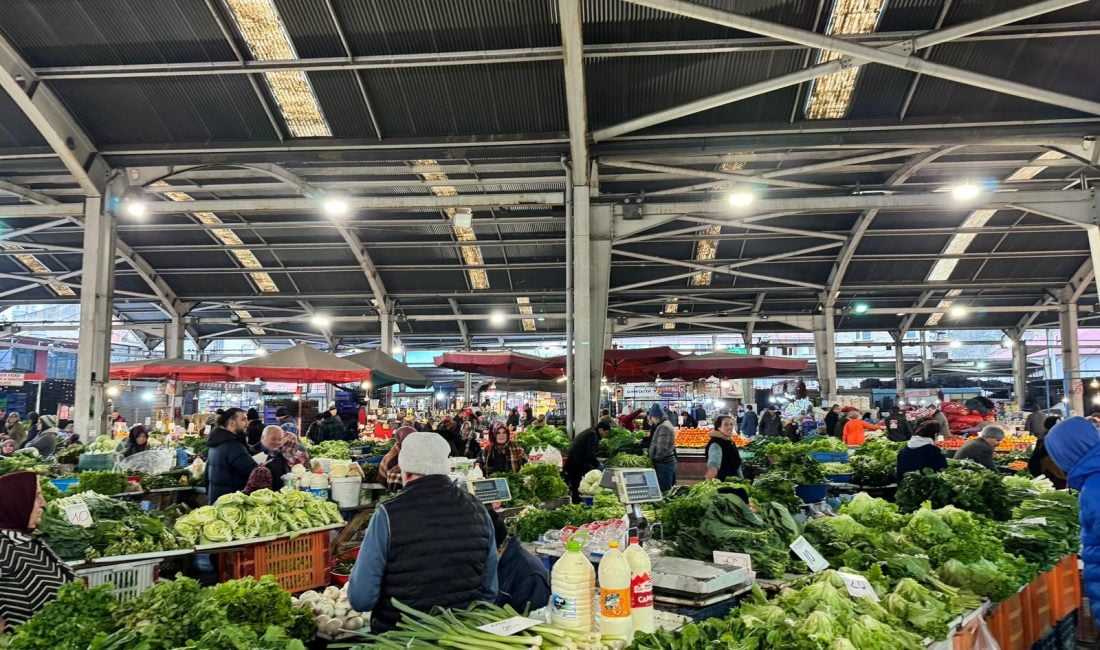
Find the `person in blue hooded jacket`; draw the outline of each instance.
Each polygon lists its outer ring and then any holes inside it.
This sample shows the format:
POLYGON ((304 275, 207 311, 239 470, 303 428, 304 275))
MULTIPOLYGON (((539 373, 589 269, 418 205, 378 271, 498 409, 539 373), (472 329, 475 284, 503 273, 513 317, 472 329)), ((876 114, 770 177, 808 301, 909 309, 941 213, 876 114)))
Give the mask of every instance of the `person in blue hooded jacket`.
POLYGON ((1069 487, 1080 491, 1079 498, 1082 549, 1080 556, 1084 563, 1083 581, 1094 617, 1100 617, 1100 431, 1085 417, 1075 416, 1061 421, 1050 430, 1044 438, 1046 449, 1052 459, 1067 475, 1069 487))

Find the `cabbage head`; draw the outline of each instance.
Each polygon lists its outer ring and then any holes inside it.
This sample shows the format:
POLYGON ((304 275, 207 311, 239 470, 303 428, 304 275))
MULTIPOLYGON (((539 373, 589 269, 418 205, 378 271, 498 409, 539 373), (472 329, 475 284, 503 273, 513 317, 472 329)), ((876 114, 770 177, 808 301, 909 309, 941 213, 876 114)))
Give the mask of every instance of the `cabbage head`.
POLYGON ((201 539, 203 543, 220 543, 234 541, 234 532, 231 526, 223 520, 216 520, 203 525, 201 535, 201 539))

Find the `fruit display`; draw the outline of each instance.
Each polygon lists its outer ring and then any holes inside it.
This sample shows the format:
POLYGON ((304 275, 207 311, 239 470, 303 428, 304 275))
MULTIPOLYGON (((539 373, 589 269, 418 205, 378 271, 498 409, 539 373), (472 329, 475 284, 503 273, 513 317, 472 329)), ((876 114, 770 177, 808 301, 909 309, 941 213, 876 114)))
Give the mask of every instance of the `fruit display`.
POLYGON ((710 439, 710 429, 696 428, 680 428, 676 433, 675 443, 677 447, 686 448, 702 448, 706 446, 710 439))
POLYGON ((1021 435, 1006 435, 994 450, 997 451, 1026 451, 1032 448, 1037 441, 1036 437, 1029 434, 1021 435))

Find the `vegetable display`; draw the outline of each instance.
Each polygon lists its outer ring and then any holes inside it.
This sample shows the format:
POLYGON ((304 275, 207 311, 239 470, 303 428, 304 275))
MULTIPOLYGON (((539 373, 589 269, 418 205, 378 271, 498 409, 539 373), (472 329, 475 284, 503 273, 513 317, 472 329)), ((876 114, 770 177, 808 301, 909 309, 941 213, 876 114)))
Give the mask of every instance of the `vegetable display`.
POLYGON ((366 626, 367 616, 352 609, 348 600, 347 584, 340 588, 330 586, 322 592, 314 591, 307 591, 292 600, 294 606, 303 605, 311 608, 316 617, 315 621, 319 633, 332 637, 342 634, 354 633, 366 626))
POLYGON ((317 445, 306 447, 309 453, 311 458, 324 458, 338 460, 350 460, 351 456, 349 447, 347 442, 338 440, 326 440, 317 445))
POLYGON ((109 584, 87 589, 82 581, 71 582, 61 588, 58 599, 48 604, 27 622, 17 628, 5 647, 20 650, 174 650, 304 650, 303 640, 311 639, 315 630, 312 612, 304 607, 293 607, 289 594, 281 589, 274 578, 232 580, 204 590, 194 579, 181 577, 174 580, 160 582, 131 600, 119 603, 113 596, 109 584))
POLYGON ((905 443, 895 442, 884 439, 870 440, 852 452, 849 461, 853 474, 852 483, 866 487, 878 487, 894 484, 896 480, 897 454, 905 443))
POLYGON ((640 454, 642 451, 640 443, 644 436, 642 431, 632 432, 624 428, 613 428, 609 436, 599 441, 599 450, 602 455, 610 456, 614 456, 621 453, 640 454))
POLYGON ((553 446, 563 453, 569 450, 571 442, 565 430, 559 427, 546 425, 541 427, 535 426, 526 429, 514 439, 515 443, 522 447, 528 454, 532 449, 549 446, 553 446))
POLYGON ((74 465, 78 464, 80 455, 84 453, 85 447, 80 444, 73 444, 57 451, 54 456, 57 462, 63 464, 74 465))
POLYGON ((652 467, 652 461, 647 456, 623 453, 619 453, 608 460, 606 464, 607 468, 643 468, 652 467))
POLYGON ((146 513, 136 504, 108 497, 92 492, 86 492, 58 499, 45 508, 39 528, 47 543, 61 559, 72 560, 79 559, 90 560, 98 558, 171 550, 187 547, 188 543, 172 531, 171 524, 177 511, 173 509, 146 513), (86 504, 93 520, 92 527, 85 528, 69 523, 64 513, 64 507, 77 503, 86 504))
POLYGON ((1005 550, 1037 565, 1041 571, 1048 570, 1062 558, 1070 554, 1077 553, 1080 547, 1080 529, 1077 496, 1066 491, 1046 491, 1022 502, 1014 508, 1011 521, 1002 524, 1001 533, 1005 550))
POLYGON ((936 473, 927 469, 917 472, 910 472, 905 475, 898 488, 896 499, 899 507, 904 511, 914 511, 927 501, 935 508, 951 505, 1000 521, 1010 519, 1012 507, 1007 488, 1000 475, 970 461, 950 461, 948 469, 936 473))
POLYGON ((110 495, 121 494, 127 491, 128 487, 127 474, 120 472, 97 470, 87 470, 78 473, 79 482, 69 491, 76 493, 89 491, 104 495, 110 495))
POLYGON ((524 505, 535 505, 560 499, 569 495, 569 489, 556 466, 539 463, 529 463, 522 467, 519 473, 497 473, 492 476, 507 479, 512 498, 510 503, 515 506, 524 505))
POLYGON ((177 519, 174 525, 175 532, 194 545, 222 543, 271 535, 276 535, 343 522, 338 506, 331 501, 323 500, 301 491, 285 491, 275 492, 263 488, 251 494, 235 493, 224 495, 212 506, 203 506, 177 519))
POLYGON ((591 496, 598 494, 604 489, 600 487, 603 474, 600 470, 595 469, 586 473, 582 478, 577 491, 582 495, 591 496))
POLYGON ((595 497, 593 507, 589 508, 580 505, 572 504, 549 510, 530 508, 524 510, 511 525, 512 532, 522 541, 529 542, 535 541, 548 530, 556 530, 569 526, 580 526, 593 522, 625 516, 625 509, 616 498, 608 494, 602 494, 595 497))

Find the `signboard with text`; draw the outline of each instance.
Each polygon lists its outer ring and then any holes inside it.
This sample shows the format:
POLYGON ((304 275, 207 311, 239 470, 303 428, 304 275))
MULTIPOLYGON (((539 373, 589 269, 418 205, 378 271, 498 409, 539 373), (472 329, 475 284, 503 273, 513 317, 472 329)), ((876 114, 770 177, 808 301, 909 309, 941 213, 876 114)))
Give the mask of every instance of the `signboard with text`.
POLYGON ((25 382, 25 373, 11 372, 0 372, 0 386, 23 386, 25 382))

